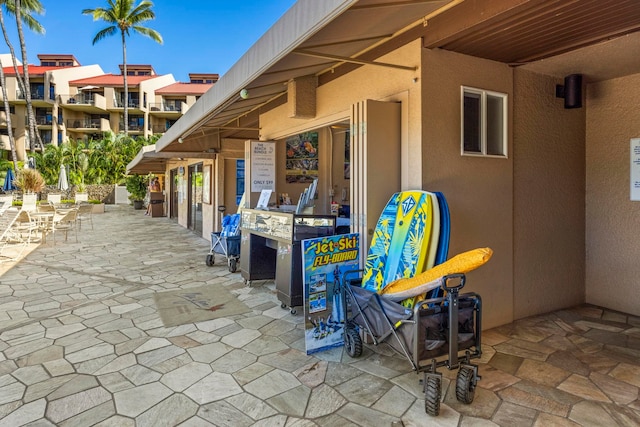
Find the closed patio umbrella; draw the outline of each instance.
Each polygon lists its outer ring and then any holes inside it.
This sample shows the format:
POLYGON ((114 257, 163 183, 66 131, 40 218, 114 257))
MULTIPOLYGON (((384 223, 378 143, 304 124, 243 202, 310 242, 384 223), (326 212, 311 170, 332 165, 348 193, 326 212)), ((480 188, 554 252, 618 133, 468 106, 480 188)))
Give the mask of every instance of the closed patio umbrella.
POLYGON ((6 192, 9 191, 13 191, 17 189, 17 188, 14 183, 15 176, 12 169, 8 167, 3 186, 3 190, 6 192))
POLYGON ((66 172, 66 169, 64 165, 61 165, 57 187, 59 190, 66 191, 69 189, 69 185, 66 172))

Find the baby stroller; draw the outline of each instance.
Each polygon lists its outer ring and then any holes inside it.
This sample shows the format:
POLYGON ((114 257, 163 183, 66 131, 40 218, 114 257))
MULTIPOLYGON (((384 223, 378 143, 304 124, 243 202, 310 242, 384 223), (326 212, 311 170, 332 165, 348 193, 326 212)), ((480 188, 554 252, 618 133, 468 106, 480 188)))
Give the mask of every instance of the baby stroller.
POLYGON ((447 295, 443 297, 423 300, 410 309, 381 295, 360 287, 358 279, 354 285, 346 278, 342 290, 346 323, 344 335, 345 349, 350 357, 359 357, 363 350, 363 336, 374 345, 385 343, 407 358, 416 372, 424 372, 425 412, 430 415, 437 416, 440 408, 442 376, 436 369, 445 366, 450 370, 459 368, 456 383, 456 399, 465 404, 472 403, 477 382, 480 378, 477 365, 471 364, 471 359, 481 357, 481 297, 474 293, 458 293, 464 287, 466 278, 464 274, 453 274, 442 277, 441 288, 447 295))
POLYGON ((206 265, 213 266, 215 262, 215 254, 222 254, 227 260, 229 271, 233 273, 237 272, 237 267, 240 256, 240 214, 224 215, 222 222, 222 230, 219 232, 211 232, 211 248, 209 253, 206 258, 206 265))

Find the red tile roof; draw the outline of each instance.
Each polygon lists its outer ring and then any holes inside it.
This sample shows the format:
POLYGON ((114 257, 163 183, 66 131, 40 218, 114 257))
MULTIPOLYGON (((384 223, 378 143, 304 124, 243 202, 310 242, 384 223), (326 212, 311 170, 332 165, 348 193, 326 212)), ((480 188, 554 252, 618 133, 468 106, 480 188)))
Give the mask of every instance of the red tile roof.
MULTIPOLYGON (((63 69, 68 68, 74 68, 70 66, 69 67, 63 66, 65 67, 56 66, 44 66, 34 65, 28 64, 29 76, 36 75, 44 75, 48 71, 63 69)), ((15 76, 15 72, 13 66, 3 67, 3 70, 6 76, 15 76)), ((18 67, 18 71, 21 75, 23 72, 23 68, 20 64, 18 67)))
POLYGON ((195 83, 187 83, 177 82, 161 88, 155 91, 156 94, 161 95, 180 95, 187 94, 202 95, 209 89, 213 86, 213 84, 195 83))
MULTIPOLYGON (((69 82, 69 86, 80 86, 91 85, 103 87, 104 86, 123 86, 123 75, 105 74, 97 76, 81 79, 73 80, 69 82)), ((127 76, 127 82, 128 86, 134 86, 139 85, 140 82, 159 77, 158 75, 151 75, 149 76, 127 76)))

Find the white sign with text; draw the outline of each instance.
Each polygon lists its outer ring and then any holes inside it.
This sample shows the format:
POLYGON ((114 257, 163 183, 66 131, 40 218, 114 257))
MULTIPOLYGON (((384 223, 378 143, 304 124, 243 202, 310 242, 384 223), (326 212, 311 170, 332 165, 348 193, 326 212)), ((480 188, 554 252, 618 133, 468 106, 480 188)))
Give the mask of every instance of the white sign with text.
POLYGON ((271 190, 275 191, 275 171, 276 151, 274 142, 251 141, 251 146, 251 192, 260 192, 263 190, 271 190))
POLYGON ((630 201, 640 201, 640 138, 631 138, 630 153, 630 201))

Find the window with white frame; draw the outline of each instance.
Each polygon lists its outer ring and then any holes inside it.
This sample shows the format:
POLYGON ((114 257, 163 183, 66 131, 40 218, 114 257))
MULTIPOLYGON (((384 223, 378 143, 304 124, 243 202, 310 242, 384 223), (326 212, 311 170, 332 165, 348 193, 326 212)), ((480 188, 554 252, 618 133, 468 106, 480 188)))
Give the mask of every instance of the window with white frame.
POLYGON ((462 86, 461 102, 461 155, 468 155, 506 157, 507 153, 507 98, 506 94, 462 86))

